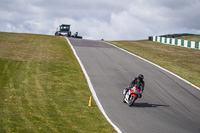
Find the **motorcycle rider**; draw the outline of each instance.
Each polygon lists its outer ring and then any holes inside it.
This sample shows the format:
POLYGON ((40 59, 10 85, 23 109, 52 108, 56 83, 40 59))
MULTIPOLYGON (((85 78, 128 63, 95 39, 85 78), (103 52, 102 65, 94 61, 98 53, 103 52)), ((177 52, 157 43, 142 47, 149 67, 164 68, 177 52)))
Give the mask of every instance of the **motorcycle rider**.
MULTIPOLYGON (((144 76, 141 74, 139 74, 137 78, 136 76, 130 83, 128 87, 128 90, 132 88, 133 86, 134 88, 134 85, 140 86, 141 90, 142 88, 142 92, 143 94, 145 83, 143 79, 144 79, 144 76)), ((141 93, 140 97, 141 99, 142 95, 141 93)))

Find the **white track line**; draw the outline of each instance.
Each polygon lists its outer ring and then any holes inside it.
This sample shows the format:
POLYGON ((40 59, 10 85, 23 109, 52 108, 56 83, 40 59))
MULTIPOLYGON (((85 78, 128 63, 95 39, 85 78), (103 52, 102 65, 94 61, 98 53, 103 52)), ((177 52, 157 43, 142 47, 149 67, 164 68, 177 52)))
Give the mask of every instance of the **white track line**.
POLYGON ((118 127, 112 122, 105 112, 100 102, 99 101, 99 100, 94 89, 90 79, 81 61, 76 52, 71 43, 68 39, 69 38, 65 37, 68 42, 70 46, 73 51, 73 52, 79 63, 85 75, 90 89, 92 93, 94 99, 97 104, 97 105, 104 116, 107 120, 115 129, 118 133, 122 133, 118 127))
POLYGON ((200 90, 200 88, 196 86, 190 82, 186 80, 172 72, 158 65, 147 60, 132 53, 128 51, 114 45, 107 42, 104 42, 119 49, 134 56, 147 62, 163 70, 164 71, 168 72, 169 73, 182 80, 192 86, 199 90, 200 90))

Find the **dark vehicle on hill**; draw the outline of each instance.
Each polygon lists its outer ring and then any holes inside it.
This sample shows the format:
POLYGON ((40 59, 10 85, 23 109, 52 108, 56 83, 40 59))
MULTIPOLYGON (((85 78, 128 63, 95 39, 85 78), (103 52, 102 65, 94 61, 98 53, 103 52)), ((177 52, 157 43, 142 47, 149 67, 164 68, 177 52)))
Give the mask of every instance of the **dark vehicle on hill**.
POLYGON ((55 33, 55 36, 65 36, 69 37, 78 38, 82 39, 82 36, 78 36, 78 32, 77 32, 73 35, 71 35, 70 26, 69 24, 63 24, 59 26, 59 31, 58 29, 55 33))

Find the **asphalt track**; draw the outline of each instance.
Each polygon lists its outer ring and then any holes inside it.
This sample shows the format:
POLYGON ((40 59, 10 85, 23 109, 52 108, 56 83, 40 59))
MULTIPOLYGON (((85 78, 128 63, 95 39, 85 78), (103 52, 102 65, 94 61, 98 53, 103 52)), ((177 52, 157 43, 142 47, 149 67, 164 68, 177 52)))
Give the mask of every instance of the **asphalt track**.
POLYGON ((103 42, 89 40, 68 38, 69 39, 86 70, 94 89, 101 104, 107 115, 114 124, 124 133, 200 133, 200 91, 171 74, 153 65, 117 48, 103 42), (123 88, 127 87, 130 81, 140 73, 144 75, 145 89, 142 98, 137 100, 134 106, 130 107, 126 104, 122 102, 123 96, 122 94, 123 88))

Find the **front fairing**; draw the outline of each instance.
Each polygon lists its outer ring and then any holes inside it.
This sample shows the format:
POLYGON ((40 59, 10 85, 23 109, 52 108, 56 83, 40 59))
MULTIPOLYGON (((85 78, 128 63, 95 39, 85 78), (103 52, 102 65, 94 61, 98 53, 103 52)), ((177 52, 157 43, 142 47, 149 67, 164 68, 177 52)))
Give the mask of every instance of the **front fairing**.
POLYGON ((142 94, 142 90, 141 89, 137 89, 135 85, 134 87, 130 89, 132 93, 134 93, 138 95, 142 94))

